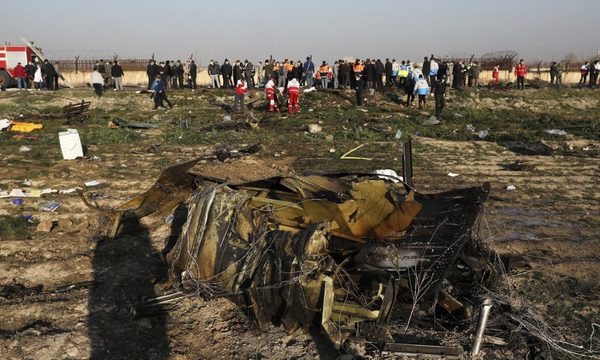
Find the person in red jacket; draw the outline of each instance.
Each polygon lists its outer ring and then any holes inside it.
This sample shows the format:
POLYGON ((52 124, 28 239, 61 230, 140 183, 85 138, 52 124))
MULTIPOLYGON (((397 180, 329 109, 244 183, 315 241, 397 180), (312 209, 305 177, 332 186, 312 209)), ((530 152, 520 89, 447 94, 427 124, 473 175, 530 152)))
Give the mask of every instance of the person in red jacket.
POLYGON ((492 73, 492 81, 493 85, 498 85, 499 83, 499 66, 498 64, 494 66, 492 73))
POLYGON ((17 84, 19 89, 27 90, 27 80, 26 82, 27 77, 27 73, 26 73, 25 69, 20 62, 13 69, 14 76, 17 80, 17 84))
POLYGON ((517 78, 517 85, 518 89, 523 90, 525 77, 527 74, 527 67, 524 63, 524 59, 521 59, 515 68, 515 74, 517 78))
POLYGON ((236 85, 235 90, 233 109, 233 113, 237 113, 237 106, 239 102, 240 104, 241 113, 244 113, 244 99, 245 95, 248 91, 247 83, 245 78, 241 78, 243 79, 238 80, 236 85))
POLYGON ((295 78, 289 81, 287 86, 288 98, 288 113, 292 113, 293 111, 297 113, 299 112, 299 93, 300 85, 299 81, 295 78))
POLYGON ((267 98, 269 101, 269 108, 268 112, 273 113, 274 111, 279 112, 280 112, 276 96, 276 92, 277 90, 274 81, 274 77, 271 77, 265 86, 265 91, 267 98))

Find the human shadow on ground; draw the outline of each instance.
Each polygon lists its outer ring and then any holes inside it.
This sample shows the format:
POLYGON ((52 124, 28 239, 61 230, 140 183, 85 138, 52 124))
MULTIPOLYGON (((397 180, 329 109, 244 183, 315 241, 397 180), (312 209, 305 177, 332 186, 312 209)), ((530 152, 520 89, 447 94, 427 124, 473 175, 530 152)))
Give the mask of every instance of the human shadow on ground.
POLYGON ((123 222, 121 234, 114 239, 102 239, 96 245, 92 261, 94 284, 90 291, 88 306, 88 324, 91 347, 90 359, 167 359, 170 351, 165 325, 166 313, 157 308, 150 316, 140 312, 140 305, 144 297, 155 297, 154 284, 166 277, 167 268, 162 259, 161 253, 152 246, 148 230, 138 219, 129 219, 123 222))

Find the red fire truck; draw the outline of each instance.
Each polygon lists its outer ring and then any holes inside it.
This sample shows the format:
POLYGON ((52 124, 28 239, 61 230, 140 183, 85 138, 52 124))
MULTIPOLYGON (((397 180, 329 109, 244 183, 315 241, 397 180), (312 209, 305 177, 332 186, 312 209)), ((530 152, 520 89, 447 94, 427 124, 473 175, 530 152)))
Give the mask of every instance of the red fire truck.
POLYGON ((6 46, 0 46, 0 87, 8 88, 9 87, 16 86, 16 81, 14 78, 13 68, 20 62, 24 66, 30 61, 35 61, 37 56, 30 46, 16 46, 8 45, 6 46))

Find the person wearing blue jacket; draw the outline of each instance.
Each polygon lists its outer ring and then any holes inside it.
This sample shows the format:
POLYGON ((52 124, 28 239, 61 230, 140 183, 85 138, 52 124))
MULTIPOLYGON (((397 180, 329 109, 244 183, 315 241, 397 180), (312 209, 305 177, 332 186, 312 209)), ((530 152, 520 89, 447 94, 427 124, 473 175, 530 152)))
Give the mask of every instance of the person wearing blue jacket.
POLYGON ((413 90, 413 94, 418 94, 419 100, 419 109, 424 108, 422 107, 426 105, 426 96, 428 95, 429 91, 429 85, 422 74, 421 75, 420 73, 419 78, 416 82, 413 90))
POLYGON ((162 102, 166 101, 170 108, 174 108, 172 104, 168 99, 166 93, 166 86, 164 81, 162 80, 160 75, 156 75, 155 79, 151 86, 151 90, 153 91, 154 103, 154 110, 156 110, 159 106, 165 108, 164 103, 162 102))

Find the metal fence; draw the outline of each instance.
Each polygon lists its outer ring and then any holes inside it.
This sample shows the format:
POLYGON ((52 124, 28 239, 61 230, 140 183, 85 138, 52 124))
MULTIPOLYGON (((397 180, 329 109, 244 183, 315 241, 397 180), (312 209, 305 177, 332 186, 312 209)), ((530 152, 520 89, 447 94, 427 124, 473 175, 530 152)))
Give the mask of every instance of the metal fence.
MULTIPOLYGON (((79 60, 56 60, 56 62, 60 71, 72 71, 79 72, 77 71, 87 72, 92 71, 94 66, 96 65, 97 60, 79 60)), ((119 59, 120 64, 124 71, 145 71, 149 61, 148 59, 119 59)), ((108 62, 112 63, 113 59, 104 60, 104 63, 108 62)))

